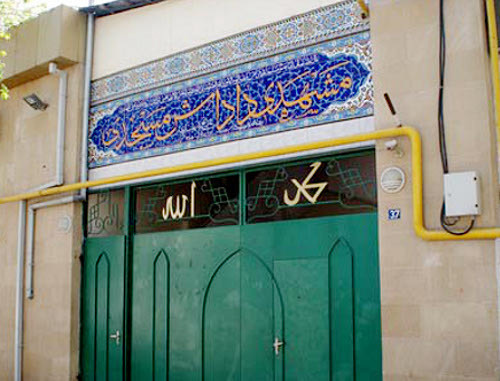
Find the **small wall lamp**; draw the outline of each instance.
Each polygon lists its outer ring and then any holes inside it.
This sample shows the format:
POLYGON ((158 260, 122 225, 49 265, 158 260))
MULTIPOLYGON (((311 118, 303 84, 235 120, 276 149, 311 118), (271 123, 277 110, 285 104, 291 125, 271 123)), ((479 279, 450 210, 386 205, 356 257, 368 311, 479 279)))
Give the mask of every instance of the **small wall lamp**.
POLYGON ((36 94, 33 93, 23 98, 26 103, 32 108, 36 110, 44 111, 48 106, 48 104, 42 101, 36 94))

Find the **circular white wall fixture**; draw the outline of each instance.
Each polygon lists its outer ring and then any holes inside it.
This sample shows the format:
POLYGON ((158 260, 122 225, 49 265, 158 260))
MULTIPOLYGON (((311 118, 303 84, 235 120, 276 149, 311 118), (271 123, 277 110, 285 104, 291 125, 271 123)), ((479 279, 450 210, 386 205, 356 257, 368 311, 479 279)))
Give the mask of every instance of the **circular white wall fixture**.
POLYGON ((384 170, 381 175, 380 180, 380 185, 383 191, 387 193, 396 193, 400 191, 404 187, 405 183, 405 175, 402 169, 398 167, 389 167, 384 170))
POLYGON ((70 216, 66 215, 60 218, 58 222, 58 226, 57 227, 58 231, 65 233, 69 233, 71 231, 72 225, 72 220, 70 216))

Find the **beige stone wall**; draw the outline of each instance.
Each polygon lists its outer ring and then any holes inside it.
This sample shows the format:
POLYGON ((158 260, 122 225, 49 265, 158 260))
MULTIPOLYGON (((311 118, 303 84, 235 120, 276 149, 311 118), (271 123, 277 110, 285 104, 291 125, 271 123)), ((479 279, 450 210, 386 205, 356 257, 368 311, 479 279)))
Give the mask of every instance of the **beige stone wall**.
MULTIPOLYGON (((495 268, 495 247, 493 241, 425 242, 415 236, 412 225, 411 181, 402 192, 391 196, 379 190, 379 213, 384 380, 496 380, 500 377, 498 349, 497 283, 495 268), (387 208, 402 208, 402 220, 393 222, 387 221, 387 208)), ((377 130, 395 126, 382 97, 385 91, 390 94, 403 123, 419 129, 423 138, 425 219, 428 228, 439 228, 439 212, 442 200, 442 170, 439 156, 437 123, 439 22, 438 1, 418 0, 372 0, 371 5, 371 25, 374 57, 375 121, 377 130)), ((446 0, 447 44, 448 48, 446 81, 445 115, 450 171, 477 170, 481 176, 483 212, 476 224, 481 227, 497 225, 498 185, 495 161, 495 137, 491 112, 491 92, 482 0, 446 0)), ((398 158, 386 151, 382 143, 377 144, 378 173, 388 166, 398 165, 410 176, 410 153, 408 142, 402 141, 405 157, 398 158)))
MULTIPOLYGON (((80 270, 78 257, 81 249, 81 211, 78 203, 38 210, 36 214, 34 255, 35 259, 34 278, 35 296, 33 300, 25 300, 24 322, 25 326, 23 380, 63 380, 74 379, 78 370, 78 346, 80 270), (61 230, 58 222, 67 217, 72 221, 72 228, 67 233, 61 230)), ((55 166, 59 77, 48 74, 41 78, 11 89, 9 100, 0 102, 0 197, 21 193, 53 180, 55 176, 55 166), (45 112, 35 111, 28 107, 21 98, 33 92, 50 105, 45 112)), ((0 381, 14 380, 14 351, 17 248, 18 202, 0 206, 0 381)), ((82 89, 83 68, 81 63, 68 68, 68 93, 67 106, 64 179, 66 183, 73 183, 79 180, 82 89)))
POLYGON ((79 256, 82 248, 76 243, 81 242, 81 215, 79 206, 71 204, 39 210, 36 213, 35 242, 34 299, 25 301, 25 339, 23 376, 25 380, 63 380, 74 379, 78 370, 78 356, 79 282, 80 277, 79 256), (69 217, 74 223, 69 232, 58 227, 60 219, 69 217))
MULTIPOLYGON (((24 380, 48 381, 75 379, 78 372, 79 330, 80 263, 79 257, 81 250, 81 210, 78 204, 69 204, 36 211, 34 264, 34 299, 30 300, 25 299, 23 375, 24 380), (61 230, 58 223, 64 218, 71 218, 72 224, 70 231, 61 230)), ((0 206, 0 345, 0 381, 14 380, 15 325, 17 255, 17 238, 18 204, 13 203, 0 206)))
POLYGON ((14 372, 14 343, 15 321, 15 309, 16 289, 15 285, 17 266, 17 261, 16 248, 17 244, 18 204, 10 204, 0 205, 0 381, 11 380, 14 372))
MULTIPOLYGON (((48 74, 39 79, 11 89, 9 100, 0 103, 0 195, 5 196, 27 191, 40 186, 55 179, 56 169, 56 149, 59 76, 48 74), (35 93, 50 106, 43 112, 31 109, 23 100, 23 96, 35 93)), ((66 183, 76 182, 79 177, 79 159, 81 135, 82 79, 82 65, 75 65, 67 69, 68 75, 68 90, 66 124, 65 159, 64 179, 66 183)))

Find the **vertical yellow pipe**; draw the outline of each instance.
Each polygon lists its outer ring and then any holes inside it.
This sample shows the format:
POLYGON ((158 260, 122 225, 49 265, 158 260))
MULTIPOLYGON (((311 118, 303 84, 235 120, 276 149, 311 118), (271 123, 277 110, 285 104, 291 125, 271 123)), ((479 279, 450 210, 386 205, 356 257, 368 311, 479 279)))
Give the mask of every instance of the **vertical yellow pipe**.
POLYGON ((414 130, 409 130, 409 136, 411 145, 412 167, 412 190, 413 212, 413 222, 416 233, 421 236, 425 235, 425 225, 423 215, 423 171, 421 139, 419 134, 414 130))
POLYGON ((500 82, 499 67, 498 44, 498 40, 496 16, 494 0, 486 0, 486 6, 488 25, 489 44, 491 72, 494 92, 495 120, 497 135, 497 152, 500 152, 500 82))

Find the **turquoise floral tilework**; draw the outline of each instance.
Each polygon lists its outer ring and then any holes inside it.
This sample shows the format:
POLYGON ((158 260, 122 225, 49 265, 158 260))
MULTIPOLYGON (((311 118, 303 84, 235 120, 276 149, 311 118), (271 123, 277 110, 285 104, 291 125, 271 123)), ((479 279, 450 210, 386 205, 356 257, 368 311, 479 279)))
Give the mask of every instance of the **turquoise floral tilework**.
POLYGON ((92 83, 91 92, 91 103, 94 105, 123 97, 131 94, 148 90, 193 77, 223 69, 234 65, 273 55, 316 43, 368 30, 368 22, 362 18, 360 9, 356 0, 348 0, 325 7, 272 24, 252 30, 203 46, 180 53, 96 80, 92 83))

